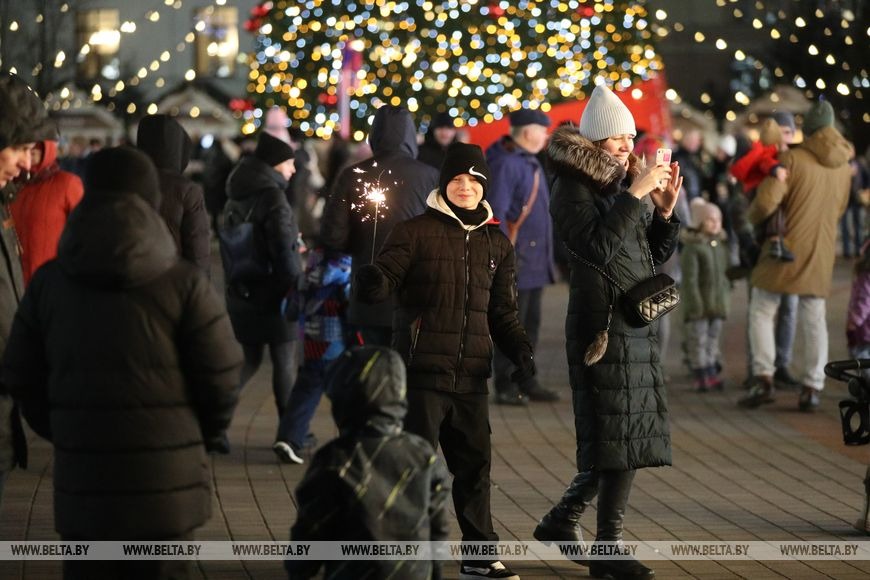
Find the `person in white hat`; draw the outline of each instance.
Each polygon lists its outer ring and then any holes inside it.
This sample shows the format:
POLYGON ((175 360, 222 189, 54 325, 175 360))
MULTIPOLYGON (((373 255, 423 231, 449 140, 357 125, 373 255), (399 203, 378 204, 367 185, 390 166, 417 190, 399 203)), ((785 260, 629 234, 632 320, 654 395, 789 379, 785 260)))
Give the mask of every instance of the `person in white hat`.
MULTIPOLYGON (((603 550, 618 548, 622 535, 624 515, 635 472, 638 468, 671 465, 671 448, 666 394, 658 347, 658 321, 641 328, 632 325, 617 301, 621 292, 602 272, 627 289, 654 275, 653 263, 663 264, 677 248, 680 222, 673 210, 682 184, 678 164, 644 166, 632 152, 636 132, 634 120, 628 108, 607 87, 596 86, 577 127, 567 125, 553 132, 548 151, 554 172, 550 210, 558 241, 564 244, 573 256, 566 330, 566 342, 576 426, 578 471, 561 499, 543 518, 533 533, 539 541, 583 544, 579 520, 586 508, 598 497, 596 541, 603 550), (649 196, 655 208, 652 217, 642 199, 649 196)), ((577 561, 590 567, 590 576, 641 579, 653 578, 654 572, 633 558, 577 561)))

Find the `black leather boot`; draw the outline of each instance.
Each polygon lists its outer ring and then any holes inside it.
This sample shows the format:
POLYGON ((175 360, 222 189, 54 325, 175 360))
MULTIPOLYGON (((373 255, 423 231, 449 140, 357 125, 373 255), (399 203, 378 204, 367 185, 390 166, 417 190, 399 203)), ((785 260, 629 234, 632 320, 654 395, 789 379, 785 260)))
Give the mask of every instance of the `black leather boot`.
MULTIPOLYGON (((596 552, 604 554, 612 553, 621 546, 625 511, 635 472, 636 471, 602 472, 600 476, 596 545, 596 552)), ((655 572, 635 559, 591 559, 589 565, 590 576, 618 580, 645 580, 654 578, 655 572)), ((625 553, 622 548, 619 553, 625 553)))
POLYGON ((574 553, 567 553, 562 549, 564 556, 581 565, 587 565, 587 560, 585 554, 585 546, 579 521, 583 513, 597 493, 598 489, 598 475, 593 472, 579 472, 573 479, 564 493, 561 499, 542 519, 533 532, 534 537, 548 546, 553 542, 572 543, 581 548, 574 553))

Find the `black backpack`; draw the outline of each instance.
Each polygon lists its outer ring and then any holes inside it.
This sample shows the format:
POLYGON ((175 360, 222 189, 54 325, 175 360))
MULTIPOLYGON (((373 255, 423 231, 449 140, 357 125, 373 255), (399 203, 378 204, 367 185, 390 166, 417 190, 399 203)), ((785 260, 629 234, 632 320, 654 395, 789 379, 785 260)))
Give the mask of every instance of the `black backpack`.
POLYGON ((226 210, 217 228, 221 255, 226 283, 234 283, 251 281, 267 278, 272 272, 271 264, 261 242, 258 238, 257 228, 255 224, 250 221, 259 200, 258 198, 244 217, 236 208, 226 210))

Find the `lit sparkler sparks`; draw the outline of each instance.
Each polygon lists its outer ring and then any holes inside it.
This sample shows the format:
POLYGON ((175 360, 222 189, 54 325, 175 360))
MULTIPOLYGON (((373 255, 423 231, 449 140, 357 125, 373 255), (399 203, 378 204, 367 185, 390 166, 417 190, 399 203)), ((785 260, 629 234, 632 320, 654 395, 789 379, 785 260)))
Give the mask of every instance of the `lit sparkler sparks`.
MULTIPOLYGON (((381 180, 385 171, 381 171, 377 178, 374 182, 366 181, 361 178, 357 180, 361 203, 351 203, 351 210, 362 212, 361 221, 366 223, 370 218, 373 222, 372 255, 372 263, 374 259, 376 249, 377 229, 379 217, 385 217, 385 212, 389 209, 386 204, 386 193, 388 190, 382 185, 381 180), (369 214, 368 205, 373 204, 373 211, 369 214)), ((358 174, 366 174, 366 171, 357 167, 353 171, 358 174)), ((373 170, 377 168, 377 161, 372 166, 373 170)), ((386 173, 391 173, 388 169, 386 173)))

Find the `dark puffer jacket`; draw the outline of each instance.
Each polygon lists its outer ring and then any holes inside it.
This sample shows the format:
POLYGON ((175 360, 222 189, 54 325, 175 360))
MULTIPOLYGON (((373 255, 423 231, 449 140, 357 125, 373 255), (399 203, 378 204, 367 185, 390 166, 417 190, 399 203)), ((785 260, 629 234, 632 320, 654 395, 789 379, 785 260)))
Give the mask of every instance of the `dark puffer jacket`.
POLYGON ((436 190, 429 195, 427 211, 422 215, 397 225, 391 233, 375 263, 382 274, 378 282, 369 284, 357 279, 360 299, 369 302, 384 301, 394 290, 398 291, 399 306, 394 317, 393 346, 408 364, 409 387, 457 392, 487 392, 486 380, 490 375, 494 340, 500 349, 518 364, 522 352, 531 352, 530 343, 517 317, 515 258, 513 248, 500 229, 487 203, 488 219, 476 226, 464 226, 448 207, 436 190))
POLYGON ((287 322, 281 311, 281 303, 290 288, 296 286, 302 274, 301 260, 298 250, 298 226, 284 193, 287 182, 276 170, 254 156, 245 156, 230 175, 227 184, 228 201, 223 212, 234 210, 244 217, 253 209, 250 221, 256 225, 256 233, 259 250, 271 265, 271 274, 266 278, 227 285, 226 302, 236 336, 242 344, 259 344, 287 342, 297 339, 297 324, 287 322))
POLYGON ((38 269, 20 305, 3 360, 3 381, 22 403, 24 415, 36 432, 55 443, 54 482, 55 526, 63 537, 99 540, 148 540, 181 536, 204 524, 210 516, 210 469, 202 439, 215 437, 228 427, 235 403, 241 354, 220 301, 206 277, 189 263, 179 260, 170 234, 156 211, 132 194, 112 199, 89 199, 87 195, 70 217, 59 245, 58 258, 38 269))
MULTIPOLYGON (((579 470, 623 470, 671 464, 671 452, 666 395, 659 355, 658 322, 637 329, 627 323, 617 299, 619 291, 595 270, 574 261, 571 265, 569 309, 566 321, 567 352, 578 442, 577 461, 579 470), (588 367, 584 363, 584 353, 598 332, 606 328, 611 303, 613 312, 606 352, 600 362, 588 367)), ((551 209, 558 241, 590 262, 600 265, 626 289, 652 275, 648 247, 656 264, 662 264, 673 253, 678 241, 679 223, 675 215, 668 223, 657 216, 651 219, 643 204, 623 189, 626 171, 611 155, 579 135, 573 126, 554 131, 548 150, 555 173, 551 209)))
MULTIPOLYGON (((387 236, 395 225, 423 213, 426 208, 426 196, 438 183, 439 171, 416 159, 418 151, 414 121, 409 111, 401 107, 385 106, 377 110, 369 138, 373 156, 342 171, 329 195, 321 222, 321 241, 328 250, 352 254, 352 281, 360 267, 372 262, 372 249, 379 250, 387 236), (374 204, 364 199, 366 183, 373 185, 379 183, 384 189, 385 201, 381 206, 375 239, 374 220, 374 204)), ((379 305, 362 305, 352 294, 348 311, 348 321, 353 325, 390 327, 394 302, 386 301, 379 305)))
MULTIPOLYGON (((293 541, 421 541, 446 539, 449 529, 446 504, 450 491, 447 470, 428 442, 416 435, 403 432, 402 423, 407 410, 405 369, 398 354, 386 348, 366 346, 346 351, 333 364, 327 377, 327 393, 332 402, 332 412, 340 435, 318 451, 296 492, 299 506, 297 520, 290 530, 293 541)), ((430 562, 417 560, 348 561, 326 561, 325 578, 355 580, 363 578, 431 578, 430 562)), ((288 561, 286 565, 292 579, 313 577, 323 563, 316 561, 288 561)))
POLYGON ((205 206, 202 186, 182 175, 188 164, 193 147, 189 136, 177 121, 165 115, 148 115, 140 122, 137 134, 137 146, 151 158, 158 170, 162 197, 160 213, 167 225, 181 256, 193 263, 207 274, 210 268, 210 241, 211 231, 205 206))

